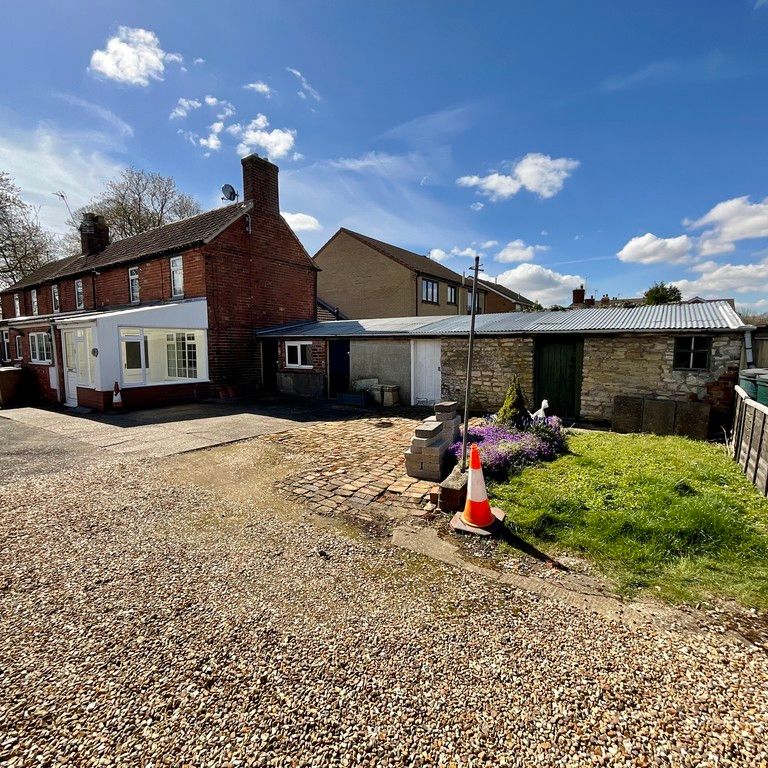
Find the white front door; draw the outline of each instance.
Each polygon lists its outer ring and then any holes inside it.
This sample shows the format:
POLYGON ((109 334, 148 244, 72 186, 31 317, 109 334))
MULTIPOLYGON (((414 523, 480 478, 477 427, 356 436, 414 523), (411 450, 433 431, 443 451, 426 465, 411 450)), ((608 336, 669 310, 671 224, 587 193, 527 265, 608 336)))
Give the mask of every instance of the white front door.
POLYGON ((417 339, 412 342, 412 358, 413 372, 412 405, 431 405, 440 401, 441 397, 441 374, 440 361, 441 341, 437 339, 417 339))
POLYGON ((93 382, 90 357, 90 348, 92 340, 92 328, 67 330, 62 331, 63 338, 65 394, 66 405, 78 406, 77 387, 91 387, 93 382))

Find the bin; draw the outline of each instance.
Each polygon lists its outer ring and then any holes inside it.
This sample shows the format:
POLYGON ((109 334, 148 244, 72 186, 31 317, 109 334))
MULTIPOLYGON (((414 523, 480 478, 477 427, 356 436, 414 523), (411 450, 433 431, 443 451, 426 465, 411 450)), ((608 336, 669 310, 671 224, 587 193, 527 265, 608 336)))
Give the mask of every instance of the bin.
POLYGON ((757 377, 763 375, 768 375, 768 369, 760 368, 752 368, 750 369, 744 369, 739 372, 739 386, 746 391, 749 398, 757 400, 757 377))
POLYGON ((768 405, 768 375, 759 375, 756 380, 757 396, 756 401, 764 405, 768 405))
POLYGON ((24 372, 20 367, 8 367, 0 367, 0 408, 7 408, 12 406, 18 399, 21 387, 22 379, 24 372))

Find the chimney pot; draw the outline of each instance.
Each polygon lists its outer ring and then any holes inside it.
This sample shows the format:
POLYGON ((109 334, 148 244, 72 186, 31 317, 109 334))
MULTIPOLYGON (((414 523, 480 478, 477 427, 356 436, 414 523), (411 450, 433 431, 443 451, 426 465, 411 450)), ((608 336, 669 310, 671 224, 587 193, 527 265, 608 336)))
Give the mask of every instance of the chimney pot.
POLYGON ((104 217, 100 215, 90 212, 85 212, 82 217, 82 221, 79 227, 79 231, 81 236, 81 247, 83 255, 93 255, 99 253, 109 245, 110 239, 108 226, 104 217))
POLYGON ((266 214, 279 215, 279 191, 278 178, 279 168, 268 160, 252 153, 241 160, 243 171, 243 187, 244 201, 253 203, 253 211, 255 215, 266 214))

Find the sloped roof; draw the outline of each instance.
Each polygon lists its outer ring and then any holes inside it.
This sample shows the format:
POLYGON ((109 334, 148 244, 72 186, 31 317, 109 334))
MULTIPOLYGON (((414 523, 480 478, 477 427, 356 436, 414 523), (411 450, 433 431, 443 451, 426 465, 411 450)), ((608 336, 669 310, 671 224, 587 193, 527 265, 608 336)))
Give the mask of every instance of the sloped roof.
MULTIPOLYGON (((752 327, 745 324, 727 301, 702 304, 675 304, 646 306, 631 308, 589 308, 572 310, 481 314, 476 316, 476 332, 480 335, 513 335, 585 333, 716 331, 740 331, 752 327)), ((306 337, 445 336, 466 336, 469 332, 470 317, 465 314, 437 317, 383 318, 309 323, 270 329, 258 335, 293 337, 306 337)))
POLYGON ((181 250, 208 242, 252 207, 251 203, 236 203, 176 221, 112 243, 97 254, 75 256, 51 262, 12 286, 7 290, 19 289, 45 282, 147 257, 181 250))
POLYGON ((498 293, 515 302, 532 306, 534 302, 520 294, 500 284, 482 279, 478 277, 478 282, 485 286, 490 290, 498 293))

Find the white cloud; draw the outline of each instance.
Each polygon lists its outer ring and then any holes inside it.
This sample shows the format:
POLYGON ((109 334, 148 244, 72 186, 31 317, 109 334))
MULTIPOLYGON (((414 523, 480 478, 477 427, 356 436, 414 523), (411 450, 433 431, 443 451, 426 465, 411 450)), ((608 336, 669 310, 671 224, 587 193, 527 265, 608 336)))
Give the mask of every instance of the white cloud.
POLYGON ((54 96, 73 106, 80 107, 94 115, 118 131, 118 133, 124 137, 128 137, 133 136, 134 132, 133 127, 119 117, 109 109, 72 95, 63 93, 56 93, 54 96))
POLYGON ((293 148, 295 143, 296 131, 292 129, 277 129, 267 130, 269 123, 267 117, 260 113, 246 127, 241 127, 237 135, 241 140, 237 148, 238 154, 243 156, 260 149, 266 153, 269 158, 278 159, 287 155, 293 148))
POLYGON ((481 211, 484 207, 484 203, 478 201, 473 203, 469 206, 472 210, 477 212, 481 211))
POLYGON ((528 245, 521 239, 516 239, 507 243, 502 250, 498 252, 494 258, 497 262, 507 263, 529 261, 533 260, 537 252, 545 251, 549 250, 549 246, 539 245, 528 245))
POLYGON ((567 305, 571 303, 572 295, 570 291, 585 282, 582 276, 562 274, 536 264, 524 263, 502 273, 498 277, 498 281, 503 285, 533 300, 538 301, 545 307, 554 304, 567 305))
POLYGON ((217 118, 221 120, 234 115, 236 111, 233 105, 229 101, 221 99, 211 95, 207 95, 203 98, 207 106, 214 107, 218 107, 217 118))
POLYGON ((441 263, 449 259, 450 255, 443 250, 439 248, 431 248, 428 253, 428 257, 434 261, 441 263))
POLYGON ((272 88, 266 83, 262 81, 258 81, 250 83, 244 85, 243 88, 247 90, 251 90, 263 95, 267 98, 271 98, 274 92, 272 88))
POLYGON ((474 259, 478 255, 482 257, 485 255, 473 247, 469 246, 462 249, 456 247, 452 248, 450 253, 454 256, 465 257, 474 259))
POLYGON ((221 142, 220 135, 224 128, 224 123, 221 121, 216 121, 210 127, 210 132, 208 136, 200 139, 199 142, 200 146, 204 147, 211 151, 218 151, 221 147, 221 142))
POLYGON ((303 99, 310 97, 316 101, 320 101, 321 97, 319 94, 311 85, 301 72, 295 68, 287 67, 287 71, 294 75, 300 81, 300 89, 297 94, 303 99))
POLYGON ((479 244, 480 249, 489 249, 495 247, 500 243, 496 240, 488 240, 479 244))
POLYGON ((371 151, 358 157, 342 158, 327 161, 327 165, 333 168, 348 172, 374 174, 386 179, 413 180, 421 179, 430 168, 428 160, 419 153, 395 154, 371 151))
POLYGON ((751 203, 748 196, 745 196, 724 201, 716 205, 704 216, 693 222, 683 222, 693 229, 706 228, 699 241, 699 248, 701 256, 708 256, 735 251, 735 242, 742 240, 768 237, 768 197, 761 202, 751 203))
POLYGON ((529 153, 516 163, 509 174, 494 172, 482 177, 477 175, 464 176, 457 179, 458 186, 476 188, 479 194, 487 197, 494 202, 507 199, 515 195, 522 189, 526 189, 542 198, 550 198, 560 192, 566 180, 579 165, 579 161, 569 158, 555 158, 539 153, 529 153))
POLYGON ((200 101, 196 99, 189 99, 181 97, 178 100, 176 105, 170 114, 168 119, 178 119, 186 117, 191 110, 199 109, 202 105, 200 101))
POLYGON ((718 265, 712 261, 697 266, 696 270, 702 274, 694 280, 683 279, 674 282, 680 289, 684 297, 699 295, 704 297, 727 298, 731 293, 747 294, 745 293, 764 294, 768 292, 768 257, 759 263, 745 264, 728 264, 718 265))
POLYGON ((294 152, 291 157, 292 162, 293 161, 298 161, 303 160, 304 156, 303 154, 298 152, 294 152))
POLYGON ((693 241, 686 235, 670 238, 660 238, 651 233, 630 239, 617 254, 620 261, 644 264, 679 264, 689 261, 693 241))
POLYGON ((205 59, 201 57, 197 57, 193 59, 193 65, 201 65, 205 63, 205 59))
POLYGON ((315 231, 323 229, 317 218, 311 215, 303 213, 280 212, 282 216, 294 231, 315 231))
POLYGON ((181 63, 184 58, 178 53, 166 53, 161 47, 158 37, 149 30, 120 26, 116 36, 108 39, 105 48, 93 51, 90 62, 90 71, 109 79, 132 85, 148 86, 151 80, 162 80, 166 63, 181 63))

